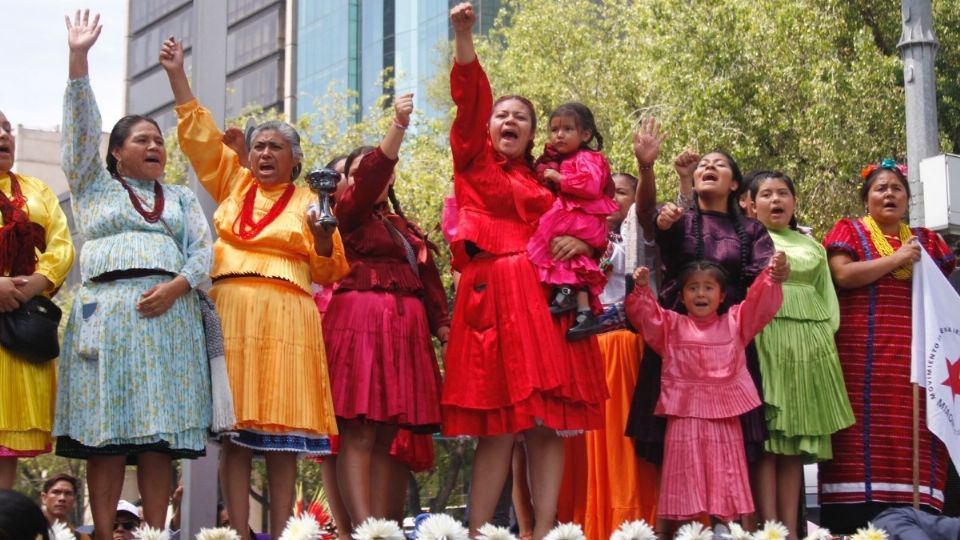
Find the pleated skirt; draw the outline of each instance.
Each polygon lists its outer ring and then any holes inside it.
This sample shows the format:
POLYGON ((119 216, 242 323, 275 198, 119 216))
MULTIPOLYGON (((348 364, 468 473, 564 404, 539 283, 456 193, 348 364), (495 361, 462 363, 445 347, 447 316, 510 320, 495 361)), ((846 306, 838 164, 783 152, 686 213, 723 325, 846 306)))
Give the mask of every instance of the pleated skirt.
POLYGON ((310 454, 329 453, 328 435, 337 433, 320 317, 312 297, 294 285, 283 280, 257 277, 232 277, 217 280, 210 292, 222 321, 226 364, 233 397, 237 422, 234 430, 226 434, 234 443, 258 451, 289 451, 310 454))
POLYGON ((51 435, 55 403, 56 373, 56 359, 40 364, 36 364, 0 346, 0 417, 0 457, 31 457, 50 451, 52 444, 51 435))
POLYGON ((187 294, 177 299, 169 310, 159 317, 142 318, 135 309, 141 295, 155 285, 170 280, 165 276, 149 276, 102 283, 85 282, 77 291, 66 329, 60 358, 55 420, 53 433, 57 438, 57 455, 78 459, 101 455, 124 455, 130 457, 145 451, 165 452, 177 457, 196 457, 203 454, 211 420, 209 369, 199 305, 196 294, 187 294), (97 355, 81 355, 81 333, 86 325, 89 338, 83 345, 94 344, 97 355), (86 321, 83 316, 83 306, 97 305, 86 321))
POLYGON ((397 424, 406 429, 420 433, 437 432, 440 428, 440 400, 441 378, 431 339, 430 328, 423 302, 415 296, 395 294, 382 291, 338 291, 333 297, 324 316, 324 338, 329 365, 334 407, 338 418, 367 420, 397 424))
POLYGON ((572 323, 573 315, 554 320, 549 314, 545 290, 538 280, 535 269, 523 253, 496 256, 485 254, 476 257, 465 267, 460 280, 447 352, 442 401, 444 434, 486 436, 516 433, 540 425, 560 431, 599 429, 602 425, 602 401, 608 396, 595 337, 568 344, 561 336, 572 323))
POLYGON ((826 321, 804 321, 787 318, 775 318, 756 339, 764 385, 764 397, 769 437, 765 444, 765 451, 776 454, 802 456, 810 462, 832 460, 831 434, 854 424, 855 419, 849 402, 832 330, 826 321))
POLYGON ((754 511, 740 422, 738 418, 712 419, 669 417, 667 421, 664 458, 661 479, 657 516, 672 520, 689 520, 705 515, 714 516, 726 521, 733 520, 754 511))

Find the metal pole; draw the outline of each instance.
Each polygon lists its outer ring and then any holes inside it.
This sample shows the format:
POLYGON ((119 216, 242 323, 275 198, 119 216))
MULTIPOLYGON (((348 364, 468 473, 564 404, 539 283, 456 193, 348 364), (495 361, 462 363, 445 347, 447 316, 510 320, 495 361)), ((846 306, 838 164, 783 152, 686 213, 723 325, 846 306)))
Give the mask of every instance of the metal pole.
MULTIPOLYGON (((208 109, 220 125, 224 123, 225 111, 227 19, 227 0, 203 0, 193 2, 193 24, 195 41, 192 50, 192 65, 193 89, 198 99, 208 109)), ((181 539, 193 539, 202 527, 215 527, 217 518, 218 446, 208 443, 205 457, 191 461, 185 461, 183 467, 184 493, 182 503, 181 539)), ((191 168, 190 177, 190 186, 197 194, 212 229, 212 217, 217 205, 202 187, 191 168)))
POLYGON ((937 109, 934 62, 939 44, 934 33, 932 21, 932 8, 930 0, 902 0, 902 33, 898 45, 904 65, 904 81, 906 109, 907 160, 911 197, 909 212, 911 225, 918 226, 925 222, 923 203, 923 188, 919 174, 920 160, 939 153, 937 109))
POLYGON ((299 113, 297 105, 297 80, 298 74, 297 65, 298 19, 297 6, 298 2, 294 0, 286 0, 285 13, 284 92, 284 101, 283 110, 288 122, 295 123, 299 113))

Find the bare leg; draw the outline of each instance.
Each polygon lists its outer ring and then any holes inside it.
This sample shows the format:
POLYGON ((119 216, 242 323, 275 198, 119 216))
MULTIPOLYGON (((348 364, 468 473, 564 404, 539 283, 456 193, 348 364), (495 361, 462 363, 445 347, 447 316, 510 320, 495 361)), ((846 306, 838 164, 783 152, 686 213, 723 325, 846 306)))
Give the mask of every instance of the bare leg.
POLYGON ((297 472, 297 454, 293 452, 275 451, 265 453, 269 491, 270 495, 270 505, 269 512, 271 537, 275 539, 279 538, 292 512, 294 500, 294 488, 297 472))
POLYGON ((525 432, 525 440, 527 445, 529 474, 535 521, 533 539, 540 540, 545 537, 555 524, 558 499, 562 481, 565 449, 562 439, 553 430, 543 427, 531 428, 525 432))
POLYGON ((87 468, 87 476, 89 499, 95 527, 94 540, 112 540, 112 526, 116 513, 117 504, 122 490, 124 470, 126 461, 126 456, 92 456, 88 459, 87 468))
POLYGON ((4 458, 0 458, 0 489, 13 489, 16 479, 18 458, 12 457, 6 457, 4 458))
POLYGON ((342 499, 346 506, 351 522, 351 531, 371 515, 370 496, 370 485, 372 456, 377 437, 375 425, 353 420, 341 422, 340 428, 341 444, 337 462, 337 477, 342 499))
POLYGON ((249 527, 249 495, 252 458, 253 454, 252 450, 235 444, 225 437, 223 441, 220 466, 220 479, 222 492, 231 523, 235 529, 240 530, 249 527))
POLYGON ((512 455, 513 475, 512 498, 521 540, 533 538, 534 518, 527 467, 527 456, 524 444, 520 442, 515 442, 512 455))
POLYGON ((474 456, 469 497, 469 516, 470 538, 475 537, 480 527, 489 522, 492 517, 501 494, 509 470, 514 439, 513 434, 482 437, 478 441, 474 456))
POLYGON ((579 289, 576 294, 577 304, 577 311, 586 311, 590 310, 589 297, 588 290, 584 289, 579 289))
MULTIPOLYGON (((378 518, 386 518, 390 512, 390 500, 395 495, 391 490, 397 485, 392 481, 394 477, 396 460, 390 456, 390 450, 394 439, 398 430, 398 426, 387 424, 376 424, 376 438, 371 456, 369 474, 370 496, 369 502, 371 515, 378 518)), ((401 497, 406 491, 406 485, 404 481, 400 493, 401 497)))
POLYGON ((146 452, 139 455, 137 461, 137 468, 138 486, 142 500, 142 512, 144 521, 151 527, 163 529, 166 525, 167 508, 172 488, 172 460, 169 454, 154 452, 146 452))
POLYGON ((383 516, 388 519, 396 521, 402 525, 405 516, 408 480, 410 472, 406 465, 397 458, 389 457, 390 463, 390 471, 388 476, 388 480, 385 484, 386 506, 386 510, 383 516))
POLYGON ((349 538, 351 529, 349 515, 345 505, 340 495, 337 479, 337 455, 331 455, 324 458, 321 464, 321 476, 329 507, 333 518, 336 531, 338 537, 349 538))
POLYGON ((797 532, 799 528, 799 499, 803 483, 803 459, 799 456, 791 456, 779 455, 777 459, 777 510, 779 520, 786 525, 790 532, 789 538, 798 538, 797 532))
POLYGON ((752 465, 751 475, 753 496, 757 517, 760 523, 770 520, 778 520, 777 510, 779 506, 778 499, 778 455, 764 452, 758 463, 752 465))

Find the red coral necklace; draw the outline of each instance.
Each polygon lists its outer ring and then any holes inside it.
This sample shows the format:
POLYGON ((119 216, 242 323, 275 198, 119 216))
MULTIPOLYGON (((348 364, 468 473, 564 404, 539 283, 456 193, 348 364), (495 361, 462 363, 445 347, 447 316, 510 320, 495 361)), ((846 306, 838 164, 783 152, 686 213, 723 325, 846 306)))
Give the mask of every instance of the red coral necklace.
POLYGON ((154 196, 154 204, 152 210, 148 211, 144 208, 143 203, 140 198, 136 193, 123 178, 120 174, 113 176, 127 192, 129 198, 133 205, 135 210, 149 223, 155 223, 159 221, 163 213, 165 202, 164 192, 161 183, 155 179, 153 184, 154 196))
POLYGON ((249 240, 257 236, 264 228, 277 219, 286 207, 291 199, 295 190, 295 186, 292 182, 288 184, 283 193, 264 216, 258 221, 254 221, 253 213, 258 185, 256 181, 246 192, 240 213, 234 223, 233 232, 242 239, 249 240))

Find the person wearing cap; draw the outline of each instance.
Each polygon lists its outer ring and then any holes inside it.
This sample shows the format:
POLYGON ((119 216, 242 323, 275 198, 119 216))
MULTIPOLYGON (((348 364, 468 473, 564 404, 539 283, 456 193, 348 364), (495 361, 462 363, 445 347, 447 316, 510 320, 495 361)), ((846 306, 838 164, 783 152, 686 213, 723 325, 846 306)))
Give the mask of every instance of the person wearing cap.
POLYGON ((140 527, 141 521, 138 507, 127 501, 122 499, 118 501, 116 515, 113 522, 112 529, 112 540, 132 540, 134 537, 134 531, 140 527))

